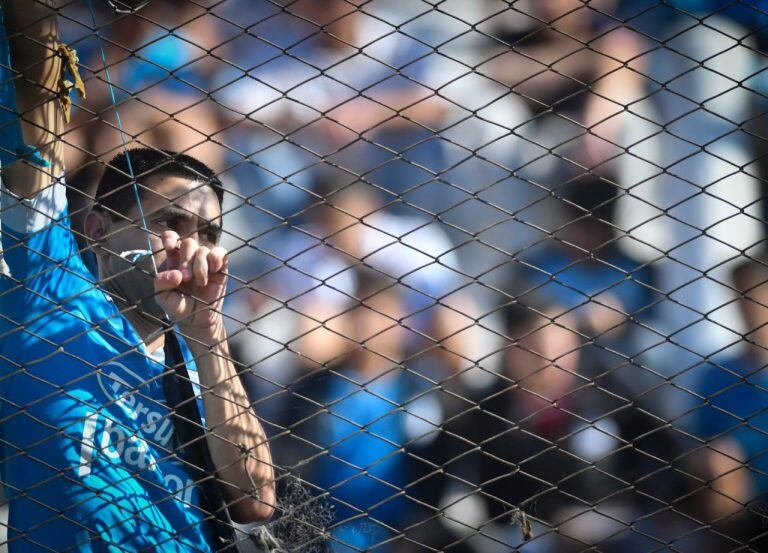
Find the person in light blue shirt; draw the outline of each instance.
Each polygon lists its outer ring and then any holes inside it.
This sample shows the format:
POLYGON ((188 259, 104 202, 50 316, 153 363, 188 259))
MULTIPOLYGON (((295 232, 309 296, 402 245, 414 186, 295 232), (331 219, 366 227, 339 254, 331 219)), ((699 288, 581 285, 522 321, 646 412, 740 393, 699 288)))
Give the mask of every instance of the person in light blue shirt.
POLYGON ((251 408, 230 359, 220 310, 226 285, 227 253, 219 246, 222 186, 211 169, 187 155, 147 149, 130 149, 112 159, 99 183, 95 207, 85 218, 85 232, 97 260, 98 275, 85 268, 72 232, 67 207, 60 140, 63 118, 54 92, 61 61, 52 54, 58 37, 53 0, 6 9, 7 25, 23 29, 29 43, 11 51, 18 68, 31 68, 16 91, 18 106, 4 96, 5 108, 25 114, 20 128, 25 139, 48 163, 48 168, 22 160, 3 167, 1 212, 4 258, 10 271, 0 279, 0 475, 9 506, 8 541, 9 551, 215 551, 228 545, 224 525, 267 519, 274 510, 274 475, 266 436, 251 408))

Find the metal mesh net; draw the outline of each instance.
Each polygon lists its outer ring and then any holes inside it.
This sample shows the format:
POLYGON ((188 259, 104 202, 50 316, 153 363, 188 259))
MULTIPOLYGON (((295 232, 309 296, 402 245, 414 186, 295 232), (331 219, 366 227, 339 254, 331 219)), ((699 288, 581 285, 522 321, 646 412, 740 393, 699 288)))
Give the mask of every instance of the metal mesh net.
POLYGON ((10 551, 375 551, 381 552, 759 551, 766 550, 768 252, 765 248, 766 59, 768 4, 761 0, 296 0, 4 1, 0 58, 0 143, 4 271, 0 296, 0 473, 5 495, 2 547, 10 551))

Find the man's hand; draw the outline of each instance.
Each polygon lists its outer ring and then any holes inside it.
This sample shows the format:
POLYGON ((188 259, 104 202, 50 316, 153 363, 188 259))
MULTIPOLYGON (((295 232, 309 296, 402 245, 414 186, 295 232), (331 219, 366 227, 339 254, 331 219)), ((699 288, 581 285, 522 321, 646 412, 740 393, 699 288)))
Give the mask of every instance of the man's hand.
POLYGON ((172 231, 165 231, 160 236, 167 259, 159 267, 154 283, 158 303, 168 315, 173 323, 178 324, 183 335, 208 343, 215 343, 223 339, 223 318, 221 312, 226 287, 228 258, 226 250, 218 246, 211 248, 201 245, 192 238, 181 239, 177 233, 172 231))
POLYGON ((161 260, 155 280, 156 300, 174 323, 178 324, 183 337, 193 339, 187 342, 197 367, 207 427, 207 440, 218 475, 223 483, 222 490, 229 507, 230 514, 236 523, 250 523, 268 519, 275 510, 275 479, 268 439, 251 406, 250 401, 232 362, 224 331, 221 310, 227 279, 227 252, 221 247, 208 248, 191 238, 181 239, 175 231, 164 231, 160 236, 166 260, 161 260))
POLYGON ((16 162, 2 168, 4 184, 16 195, 29 198, 51 185, 53 178, 58 177, 63 173, 63 144, 60 138, 63 127, 63 113, 59 104, 58 94, 61 75, 61 59, 57 52, 59 45, 59 37, 56 13, 57 0, 14 1, 0 0, 11 47, 11 58, 14 69, 22 74, 20 79, 14 79, 16 90, 16 100, 24 143, 38 150, 39 155, 51 164, 50 168, 44 169, 36 164, 25 161, 16 162))

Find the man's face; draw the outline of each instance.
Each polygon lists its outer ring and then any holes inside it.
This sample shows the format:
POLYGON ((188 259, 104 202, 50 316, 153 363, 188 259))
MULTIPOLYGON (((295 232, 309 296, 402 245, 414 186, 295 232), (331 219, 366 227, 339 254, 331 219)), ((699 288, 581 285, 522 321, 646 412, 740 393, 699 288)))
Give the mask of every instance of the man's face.
POLYGON ((557 324, 542 318, 537 318, 535 323, 528 328, 514 331, 511 337, 517 339, 518 343, 507 351, 507 375, 519 383, 522 389, 527 391, 533 395, 554 401, 565 396, 578 385, 577 377, 580 360, 579 337, 577 333, 570 330, 575 323, 571 317, 558 314, 559 308, 546 313, 550 317, 556 317, 557 324))
MULTIPOLYGON (((142 193, 142 203, 152 249, 158 270, 162 270, 167 259, 158 235, 166 230, 174 230, 181 238, 189 237, 208 247, 218 245, 221 233, 221 209, 215 193, 209 185, 185 178, 169 176, 157 176, 146 179, 142 193)), ((131 305, 139 305, 140 310, 161 318, 163 314, 154 300, 154 270, 149 256, 139 257, 126 253, 147 250, 147 233, 142 229, 138 207, 133 205, 125 214, 125 219, 115 221, 103 214, 104 236, 97 254, 100 277, 105 288, 123 298, 131 305)))

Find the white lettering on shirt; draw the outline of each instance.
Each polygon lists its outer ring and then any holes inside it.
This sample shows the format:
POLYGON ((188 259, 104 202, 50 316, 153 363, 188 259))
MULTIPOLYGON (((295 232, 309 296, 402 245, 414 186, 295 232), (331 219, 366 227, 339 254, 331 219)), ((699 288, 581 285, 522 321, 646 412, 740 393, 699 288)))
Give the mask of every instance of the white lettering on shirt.
MULTIPOLYGON (((152 455, 148 443, 134 432, 100 412, 87 413, 84 423, 77 473, 80 478, 92 474, 93 463, 101 456, 106 459, 109 465, 120 465, 131 471, 148 469, 155 471, 158 464, 152 455)), ((193 479, 169 472, 162 476, 166 489, 182 502, 185 508, 192 506, 195 483, 193 479)), ((170 438, 171 433, 165 431, 166 423, 171 423, 166 419, 164 424, 159 427, 157 434, 166 433, 163 437, 170 438)))

